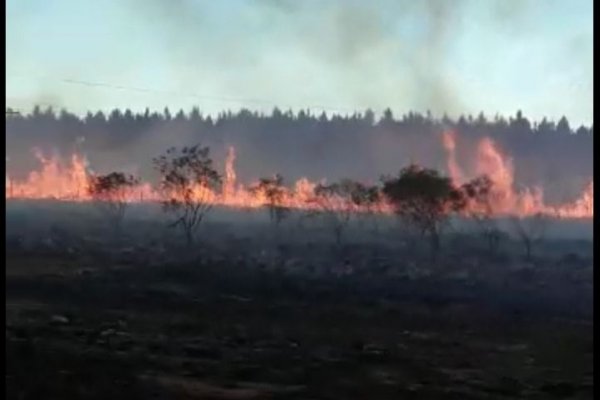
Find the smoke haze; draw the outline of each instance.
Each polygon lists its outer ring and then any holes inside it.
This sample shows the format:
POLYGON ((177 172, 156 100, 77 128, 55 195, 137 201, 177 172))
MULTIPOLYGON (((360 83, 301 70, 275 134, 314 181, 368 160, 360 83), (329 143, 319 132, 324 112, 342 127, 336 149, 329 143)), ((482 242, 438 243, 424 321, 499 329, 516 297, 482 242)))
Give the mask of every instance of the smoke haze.
POLYGON ((194 105, 213 115, 226 108, 270 111, 273 107, 348 112, 370 108, 379 113, 389 107, 398 114, 412 110, 457 116, 462 113, 512 114, 518 108, 535 119, 568 117, 573 124, 592 124, 592 2, 520 1, 409 1, 405 0, 302 2, 267 0, 212 2, 199 0, 107 2, 95 4, 63 0, 48 3, 32 0, 7 2, 7 97, 10 107, 30 108, 34 103, 48 103, 82 113, 90 109, 130 108, 134 110, 172 108, 190 108, 194 105), (81 85, 67 80, 110 84, 106 86, 81 85), (130 91, 119 86, 149 89, 130 91))

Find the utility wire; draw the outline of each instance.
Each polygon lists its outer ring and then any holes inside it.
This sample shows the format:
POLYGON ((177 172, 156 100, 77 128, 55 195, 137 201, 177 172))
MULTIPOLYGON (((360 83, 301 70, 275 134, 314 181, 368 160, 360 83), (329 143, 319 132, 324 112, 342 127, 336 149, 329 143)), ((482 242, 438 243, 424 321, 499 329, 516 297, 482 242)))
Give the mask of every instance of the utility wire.
MULTIPOLYGON (((346 112, 353 113, 357 110, 351 107, 336 107, 325 105, 319 105, 315 104, 302 106, 285 105, 284 107, 270 100, 246 98, 239 98, 218 96, 202 94, 190 93, 132 86, 85 80, 66 78, 54 78, 47 76, 37 76, 37 79, 52 80, 71 85, 75 85, 87 87, 127 91, 152 94, 194 98, 205 101, 222 102, 228 102, 242 104, 249 104, 286 108, 307 109, 305 108, 342 113, 346 112)), ((14 77, 19 78, 25 78, 25 76, 20 74, 15 74, 14 77)))

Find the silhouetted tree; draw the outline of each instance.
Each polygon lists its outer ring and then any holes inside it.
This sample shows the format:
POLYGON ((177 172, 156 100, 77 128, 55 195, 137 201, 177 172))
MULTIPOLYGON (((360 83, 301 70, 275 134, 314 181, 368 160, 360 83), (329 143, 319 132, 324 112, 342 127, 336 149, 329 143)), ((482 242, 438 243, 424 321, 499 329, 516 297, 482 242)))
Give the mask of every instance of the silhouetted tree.
POLYGON ((316 207, 313 211, 314 215, 318 215, 322 216, 325 223, 330 226, 334 235, 335 242, 338 247, 342 245, 343 234, 345 229, 349 223, 354 210, 352 199, 353 186, 351 181, 347 180, 343 180, 338 183, 334 183, 329 185, 321 184, 317 185, 314 190, 314 197, 312 200, 316 207))
POLYGON ((548 135, 554 133, 555 129, 555 124, 549 121, 544 117, 537 126, 536 131, 541 134, 548 135))
POLYGON ((172 117, 170 111, 168 107, 165 107, 164 112, 163 110, 164 119, 166 122, 170 121, 172 117))
POLYGON ((115 230, 116 234, 120 234, 122 223, 125 216, 126 208, 129 200, 133 194, 133 190, 139 183, 139 179, 131 175, 128 175, 121 172, 113 172, 108 174, 95 176, 91 177, 88 188, 89 193, 99 209, 107 219, 110 224, 115 230))
POLYGON ((487 121, 485 116, 483 112, 480 112, 477 118, 476 123, 479 128, 484 127, 487 125, 487 121))
POLYGON ((542 213, 538 213, 530 217, 513 216, 511 220, 517 236, 521 241, 524 247, 525 253, 525 259, 531 262, 533 247, 543 239, 549 220, 547 216, 542 213))
POLYGON ((173 227, 180 226, 184 233, 188 246, 193 243, 195 232, 207 213, 212 209, 215 192, 221 183, 221 177, 213 167, 213 162, 209 155, 210 151, 208 147, 197 145, 192 147, 184 147, 180 150, 171 148, 163 155, 154 160, 155 167, 161 175, 161 186, 163 198, 162 204, 165 211, 175 215, 175 220, 171 223, 173 227))
POLYGON ((493 183, 488 176, 484 175, 464 184, 461 189, 463 190, 467 204, 466 208, 467 214, 477 225, 480 233, 485 240, 490 253, 496 253, 502 235, 497 225, 493 207, 494 200, 493 183))
POLYGON ((374 125, 375 121, 375 116, 374 112, 370 109, 369 109, 365 111, 364 118, 365 124, 370 127, 371 127, 374 125))
POLYGON ((394 207, 397 214, 406 222, 413 225, 421 235, 429 237, 432 253, 435 258, 440 247, 440 236, 443 228, 452 213, 460 211, 465 207, 465 203, 462 191, 454 188, 450 179, 439 175, 437 171, 430 169, 425 169, 413 164, 401 170, 397 177, 384 178, 383 193, 394 207))
POLYGON ((568 122, 565 116, 562 116, 560 120, 558 122, 556 128, 557 133, 562 135, 566 135, 571 133, 571 130, 568 122))
POLYGON ((286 189, 283 183, 283 177, 277 173, 273 178, 261 178, 258 184, 250 189, 252 193, 264 196, 266 206, 269 214, 269 218, 276 228, 290 212, 289 208, 284 205, 286 189))
POLYGON ((347 181, 349 186, 352 203, 359 209, 361 216, 372 221, 375 233, 378 233, 378 226, 376 216, 376 214, 379 210, 380 203, 382 198, 379 187, 366 185, 355 181, 347 181))

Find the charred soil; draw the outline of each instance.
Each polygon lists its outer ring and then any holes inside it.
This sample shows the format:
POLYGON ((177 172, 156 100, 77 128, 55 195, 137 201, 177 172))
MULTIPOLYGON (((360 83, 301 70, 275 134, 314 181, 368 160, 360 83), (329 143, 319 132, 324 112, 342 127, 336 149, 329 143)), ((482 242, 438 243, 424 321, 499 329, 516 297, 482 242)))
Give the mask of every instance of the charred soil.
MULTIPOLYGON (((432 278, 413 281, 351 277, 291 277, 281 272, 241 267, 226 259, 208 259, 151 266, 125 262, 112 265, 80 261, 69 255, 33 256, 7 255, 6 395, 11 399, 126 399, 171 398, 252 399, 257 398, 384 399, 409 398, 504 399, 593 398, 593 343, 591 318, 583 313, 566 313, 536 304, 533 290, 529 292, 530 302, 485 301, 477 297, 478 291, 432 278)), ((506 288, 523 298, 527 297, 522 290, 506 288)))

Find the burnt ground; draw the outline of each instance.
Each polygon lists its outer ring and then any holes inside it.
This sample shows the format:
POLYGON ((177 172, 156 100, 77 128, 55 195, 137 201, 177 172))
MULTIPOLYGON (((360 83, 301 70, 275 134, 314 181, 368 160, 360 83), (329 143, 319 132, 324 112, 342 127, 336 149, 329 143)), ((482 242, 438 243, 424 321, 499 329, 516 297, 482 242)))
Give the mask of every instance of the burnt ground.
POLYGON ((593 398, 593 328, 590 316, 565 313, 533 305, 535 294, 528 293, 532 306, 520 302, 489 302, 470 296, 444 296, 444 293, 480 293, 471 286, 452 288, 449 282, 359 279, 355 277, 290 277, 281 273, 239 268, 223 260, 153 266, 133 265, 82 265, 70 257, 54 255, 37 256, 20 254, 6 257, 6 394, 9 399, 115 399, 184 398, 213 399, 394 399, 401 398, 508 399, 593 398))
MULTIPOLYGON (((59 229, 39 230, 39 240, 26 233, 23 221, 7 225, 6 286, 6 392, 8 399, 435 399, 593 399, 593 260, 574 253, 524 264, 513 254, 493 260, 478 258, 463 248, 448 245, 437 269, 426 269, 427 261, 411 260, 407 252, 377 250, 375 256, 367 244, 344 255, 355 266, 351 271, 332 268, 339 264, 339 257, 311 244, 270 259, 254 242, 245 244, 229 234, 211 236, 221 249, 205 246, 204 251, 190 255, 181 249, 165 250, 158 242, 128 243, 120 247, 78 233, 69 235, 59 229)), ((577 252, 580 246, 564 247, 566 252, 577 252)), ((545 253, 561 248, 554 241, 545 253)), ((145 238, 151 229, 141 229, 145 238)))

